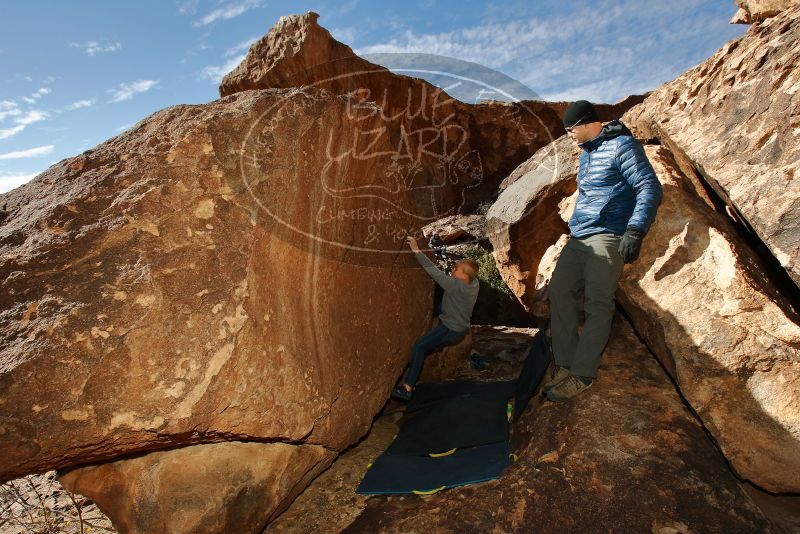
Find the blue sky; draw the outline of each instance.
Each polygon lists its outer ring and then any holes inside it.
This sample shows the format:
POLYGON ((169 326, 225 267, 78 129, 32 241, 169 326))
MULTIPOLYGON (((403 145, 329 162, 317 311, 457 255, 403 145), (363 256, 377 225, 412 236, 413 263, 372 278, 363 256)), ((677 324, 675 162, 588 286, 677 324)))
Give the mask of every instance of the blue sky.
POLYGON ((5 3, 0 31, 0 193, 12 189, 58 161, 99 144, 159 109, 176 104, 206 102, 217 98, 218 80, 241 60, 251 42, 265 34, 280 16, 312 10, 320 14, 319 23, 360 54, 422 51, 474 62, 509 75, 546 99, 610 102, 655 88, 709 57, 727 41, 741 35, 747 27, 727 23, 736 10, 734 0, 573 0, 480 2, 439 0, 368 2, 361 0, 340 1, 198 0, 121 2, 52 0, 5 3))

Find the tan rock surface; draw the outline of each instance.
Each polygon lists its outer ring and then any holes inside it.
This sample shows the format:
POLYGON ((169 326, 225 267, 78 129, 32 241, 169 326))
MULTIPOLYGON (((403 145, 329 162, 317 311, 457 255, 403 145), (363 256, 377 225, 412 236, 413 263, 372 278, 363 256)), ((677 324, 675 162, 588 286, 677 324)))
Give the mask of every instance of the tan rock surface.
POLYGON ((745 35, 728 43, 711 58, 655 91, 641 104, 631 109, 622 119, 628 124, 637 127, 645 138, 657 137, 673 151, 687 176, 699 172, 730 207, 737 217, 741 217, 777 259, 796 284, 800 286, 800 71, 797 67, 800 61, 800 5, 796 5, 778 15, 750 27, 745 35))
POLYGON ((335 88, 337 93, 358 89, 358 78, 349 76, 338 78, 343 73, 380 70, 382 74, 390 74, 388 69, 374 64, 357 56, 349 46, 334 39, 328 30, 318 24, 319 15, 313 11, 300 15, 282 16, 267 34, 253 44, 243 62, 224 77, 219 88, 220 96, 224 97, 241 91, 257 89, 298 87, 304 85, 321 83, 327 88, 335 88))
POLYGON ((665 191, 657 217, 645 240, 639 260, 626 267, 617 294, 618 301, 631 318, 635 328, 670 372, 689 403, 703 421, 736 471, 743 477, 772 492, 800 492, 800 479, 794 475, 800 471, 800 326, 762 288, 762 276, 756 256, 736 235, 730 223, 697 198, 694 189, 665 148, 649 146, 645 148, 665 191))
POLYGON ((444 347, 426 357, 423 368, 420 374, 419 381, 424 382, 440 381, 452 378, 463 368, 469 367, 469 356, 471 352, 473 342, 471 329, 469 330, 464 338, 456 343, 444 347))
MULTIPOLYGON (((231 439, 270 439, 315 443, 338 451, 365 433, 408 356, 405 351, 428 324, 432 293, 428 277, 413 261, 395 232, 415 231, 433 193, 441 195, 442 205, 458 196, 450 187, 346 197, 330 194, 325 179, 358 187, 369 177, 386 178, 388 158, 330 163, 324 147, 346 154, 353 140, 345 134, 329 139, 329 133, 356 130, 346 113, 346 99, 309 91, 276 90, 242 93, 207 105, 174 107, 155 114, 126 133, 77 158, 59 163, 30 183, 1 197, 9 216, 0 228, 0 303, 0 452, 4 457, 0 478, 106 459, 132 451, 231 439), (243 165, 243 153, 272 158, 254 169, 243 165), (251 126, 273 118, 254 141, 246 136, 251 126), (319 213, 341 214, 320 219, 319 213)), ((376 150, 388 149, 389 140, 377 139, 376 150)))
POLYGON ((59 481, 71 490, 88 496, 107 512, 117 532, 123 534, 238 533, 260 533, 271 516, 279 514, 316 475, 330 464, 335 454, 319 446, 296 446, 279 443, 254 443, 228 442, 192 446, 166 451, 160 451, 95 467, 83 468, 62 475, 59 481))
POLYGON ((739 9, 731 21, 733 23, 739 23, 750 24, 756 22, 761 22, 769 18, 777 15, 795 5, 800 4, 797 0, 736 0, 739 9))
POLYGON ((539 271, 547 267, 540 264, 547 250, 563 235, 568 233, 568 227, 559 215, 559 204, 576 190, 575 176, 577 171, 579 151, 567 136, 562 136, 555 142, 541 149, 528 160, 514 171, 508 185, 486 213, 486 232, 492 244, 494 258, 503 279, 525 308, 541 315, 542 284, 536 280, 539 271))

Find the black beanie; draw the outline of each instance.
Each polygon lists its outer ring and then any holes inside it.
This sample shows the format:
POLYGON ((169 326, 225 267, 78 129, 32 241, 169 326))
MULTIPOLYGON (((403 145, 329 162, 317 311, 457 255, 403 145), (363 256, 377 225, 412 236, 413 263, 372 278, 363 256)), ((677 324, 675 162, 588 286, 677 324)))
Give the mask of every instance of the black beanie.
POLYGON ((575 102, 574 102, 567 107, 563 120, 564 128, 570 128, 580 125, 600 121, 595 107, 591 103, 585 100, 580 100, 575 102))

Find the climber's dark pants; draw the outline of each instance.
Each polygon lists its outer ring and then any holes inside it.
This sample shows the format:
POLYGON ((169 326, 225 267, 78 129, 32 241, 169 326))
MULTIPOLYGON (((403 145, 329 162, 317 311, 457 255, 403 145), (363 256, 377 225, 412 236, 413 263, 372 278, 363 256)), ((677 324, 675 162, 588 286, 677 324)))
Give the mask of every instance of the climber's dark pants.
POLYGON ((406 376, 405 383, 414 387, 422 370, 424 360, 426 356, 444 346, 452 344, 460 340, 466 335, 467 331, 460 332, 452 331, 439 322, 436 326, 417 340, 413 346, 411 352, 412 353, 410 366, 406 376))
POLYGON ((587 377, 596 377, 601 357, 609 337, 615 308, 614 295, 624 264, 618 250, 620 236, 613 234, 598 234, 585 238, 570 237, 558 260, 548 290, 550 305, 552 340, 554 356, 557 365, 568 368, 573 375, 587 377), (577 298, 580 289, 584 290, 585 324, 578 334, 578 321, 577 298))

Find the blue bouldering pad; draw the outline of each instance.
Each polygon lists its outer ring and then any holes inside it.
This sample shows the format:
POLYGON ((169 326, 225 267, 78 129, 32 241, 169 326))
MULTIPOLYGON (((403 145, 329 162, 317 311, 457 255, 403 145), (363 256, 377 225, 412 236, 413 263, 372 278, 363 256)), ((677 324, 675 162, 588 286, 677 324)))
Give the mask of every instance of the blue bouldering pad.
POLYGON ((499 478, 509 461, 508 443, 506 441, 458 450, 448 455, 437 457, 383 453, 369 469, 355 492, 361 494, 373 495, 380 494, 404 494, 408 493, 429 494, 444 489, 482 482, 499 478))

